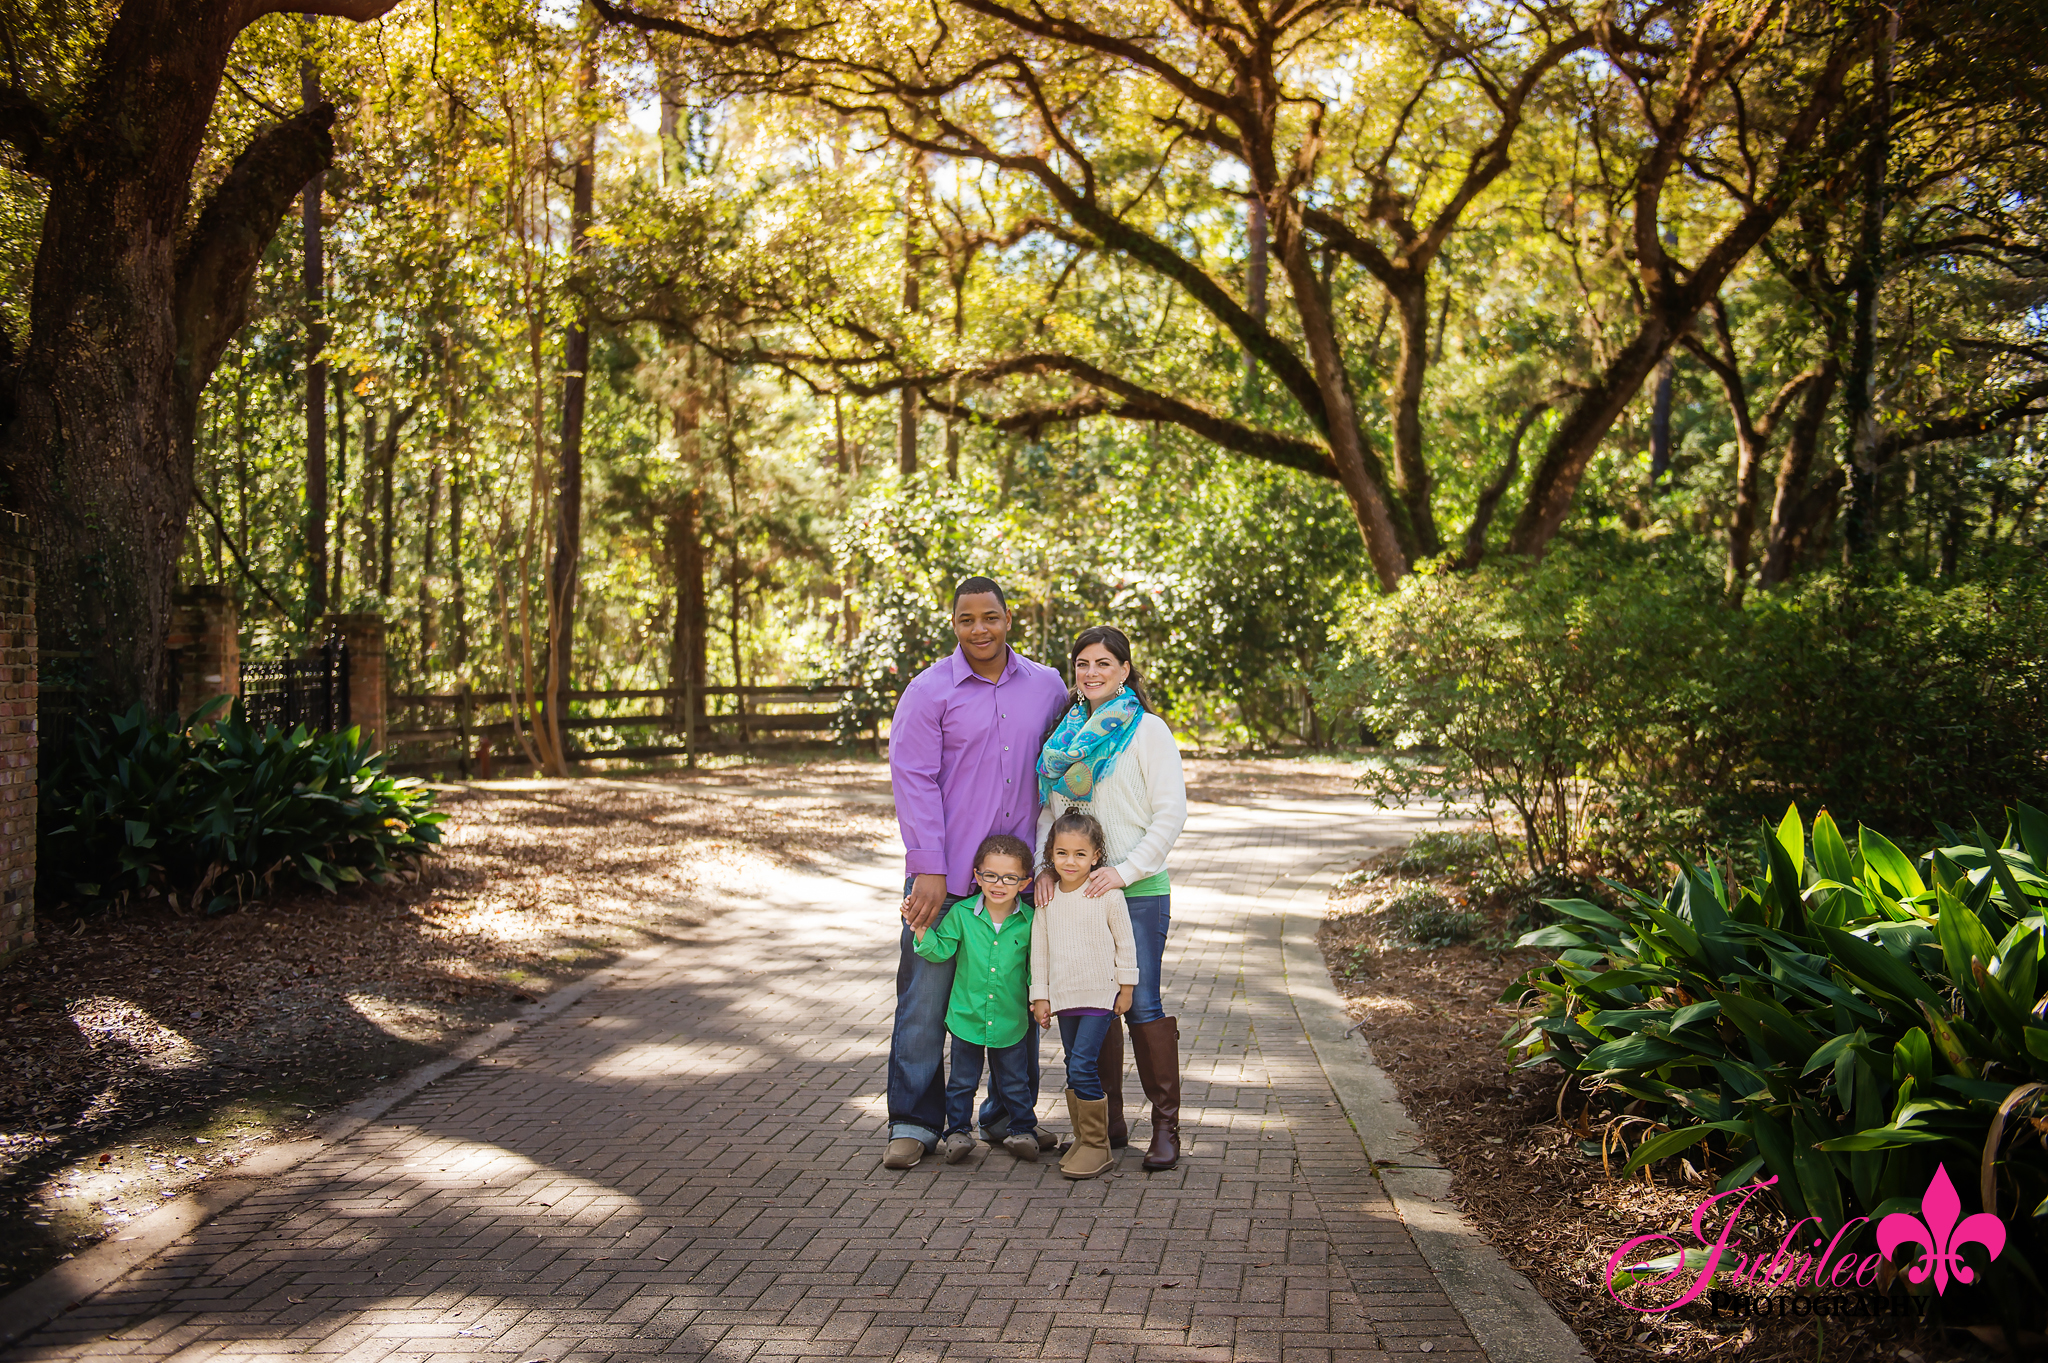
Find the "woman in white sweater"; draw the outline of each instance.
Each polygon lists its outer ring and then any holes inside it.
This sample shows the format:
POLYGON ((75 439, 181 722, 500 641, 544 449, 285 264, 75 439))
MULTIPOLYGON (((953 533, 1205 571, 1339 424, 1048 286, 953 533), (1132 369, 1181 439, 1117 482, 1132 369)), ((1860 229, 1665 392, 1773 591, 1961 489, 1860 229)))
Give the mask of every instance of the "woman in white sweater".
MULTIPOLYGON (((1041 807, 1037 844, 1042 849, 1053 820, 1076 807, 1102 822, 1108 862, 1093 872, 1084 893, 1093 897, 1121 890, 1136 938, 1140 978, 1127 1020, 1142 1087, 1152 1106, 1152 1135, 1142 1167, 1153 1171, 1173 1168, 1179 1159, 1178 1116, 1180 1097, 1177 1018, 1166 1014, 1161 994, 1162 959, 1170 922, 1170 890, 1165 869, 1167 856, 1186 821, 1187 799, 1177 742, 1167 724, 1153 711, 1124 633, 1111 626, 1093 626, 1077 636, 1070 652, 1073 680, 1070 705, 1045 739, 1038 766, 1041 807)), ((1122 1049, 1120 1032, 1113 1027, 1101 1052, 1099 1070, 1107 1096, 1111 1146, 1127 1144, 1128 1130, 1122 1114, 1122 1049)), ((1050 896, 1050 868, 1039 879, 1039 894, 1050 896)))

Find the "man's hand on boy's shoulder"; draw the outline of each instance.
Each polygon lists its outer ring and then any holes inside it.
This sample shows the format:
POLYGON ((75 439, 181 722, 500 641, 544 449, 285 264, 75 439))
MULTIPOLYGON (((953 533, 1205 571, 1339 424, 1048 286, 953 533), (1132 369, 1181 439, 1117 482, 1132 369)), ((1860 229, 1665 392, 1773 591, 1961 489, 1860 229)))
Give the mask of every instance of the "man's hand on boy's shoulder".
POLYGON ((940 872, 915 876, 912 887, 904 902, 902 913, 905 922, 914 929, 924 929, 935 921, 944 909, 946 896, 946 876, 940 872))

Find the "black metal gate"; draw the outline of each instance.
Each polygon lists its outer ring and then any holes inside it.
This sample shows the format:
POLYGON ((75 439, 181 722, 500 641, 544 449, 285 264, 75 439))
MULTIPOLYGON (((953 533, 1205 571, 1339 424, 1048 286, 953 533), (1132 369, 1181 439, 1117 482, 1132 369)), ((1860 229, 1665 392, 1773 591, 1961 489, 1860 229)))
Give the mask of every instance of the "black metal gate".
POLYGON ((249 722, 258 727, 273 725, 288 731, 301 725, 311 731, 341 731, 350 727, 349 680, 349 656, 345 641, 333 637, 299 658, 246 663, 241 667, 242 707, 249 722))

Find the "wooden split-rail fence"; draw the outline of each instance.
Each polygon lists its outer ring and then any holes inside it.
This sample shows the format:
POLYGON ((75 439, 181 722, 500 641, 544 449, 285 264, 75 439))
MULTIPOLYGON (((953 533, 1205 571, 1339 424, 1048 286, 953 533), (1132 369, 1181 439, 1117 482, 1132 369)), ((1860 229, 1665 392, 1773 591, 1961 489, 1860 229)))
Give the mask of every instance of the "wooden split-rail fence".
MULTIPOLYGON (((572 690, 565 696, 571 711, 561 724, 571 759, 687 757, 737 753, 820 751, 837 747, 839 703, 848 688, 834 685, 706 686, 692 688, 572 690), (694 725, 683 717, 696 710, 694 725)), ((444 773, 469 778, 529 762, 518 734, 534 726, 520 695, 461 689, 447 694, 393 693, 388 696, 387 767, 395 771, 444 773)), ((860 736, 864 742, 879 743, 871 728, 860 736)))

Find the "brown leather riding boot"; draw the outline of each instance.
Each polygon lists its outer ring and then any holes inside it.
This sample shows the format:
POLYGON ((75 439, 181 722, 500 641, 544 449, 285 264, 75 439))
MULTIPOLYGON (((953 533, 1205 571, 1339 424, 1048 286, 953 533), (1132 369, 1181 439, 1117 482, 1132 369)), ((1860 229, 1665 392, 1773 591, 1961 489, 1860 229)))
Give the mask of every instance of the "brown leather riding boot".
POLYGON ((1111 1149, 1121 1149, 1127 1146, 1129 1137, 1123 1102, 1123 1084, 1125 1061, 1122 1018, 1113 1018, 1098 1056, 1098 1075, 1105 1094, 1108 1118, 1108 1142, 1111 1149))
POLYGON ((1153 1022, 1130 1025, 1133 1054, 1143 1089, 1152 1106, 1150 1144, 1141 1166, 1149 1172, 1173 1168, 1179 1159, 1178 1120, 1181 1092, 1178 1052, 1177 1017, 1165 1017, 1153 1022))

